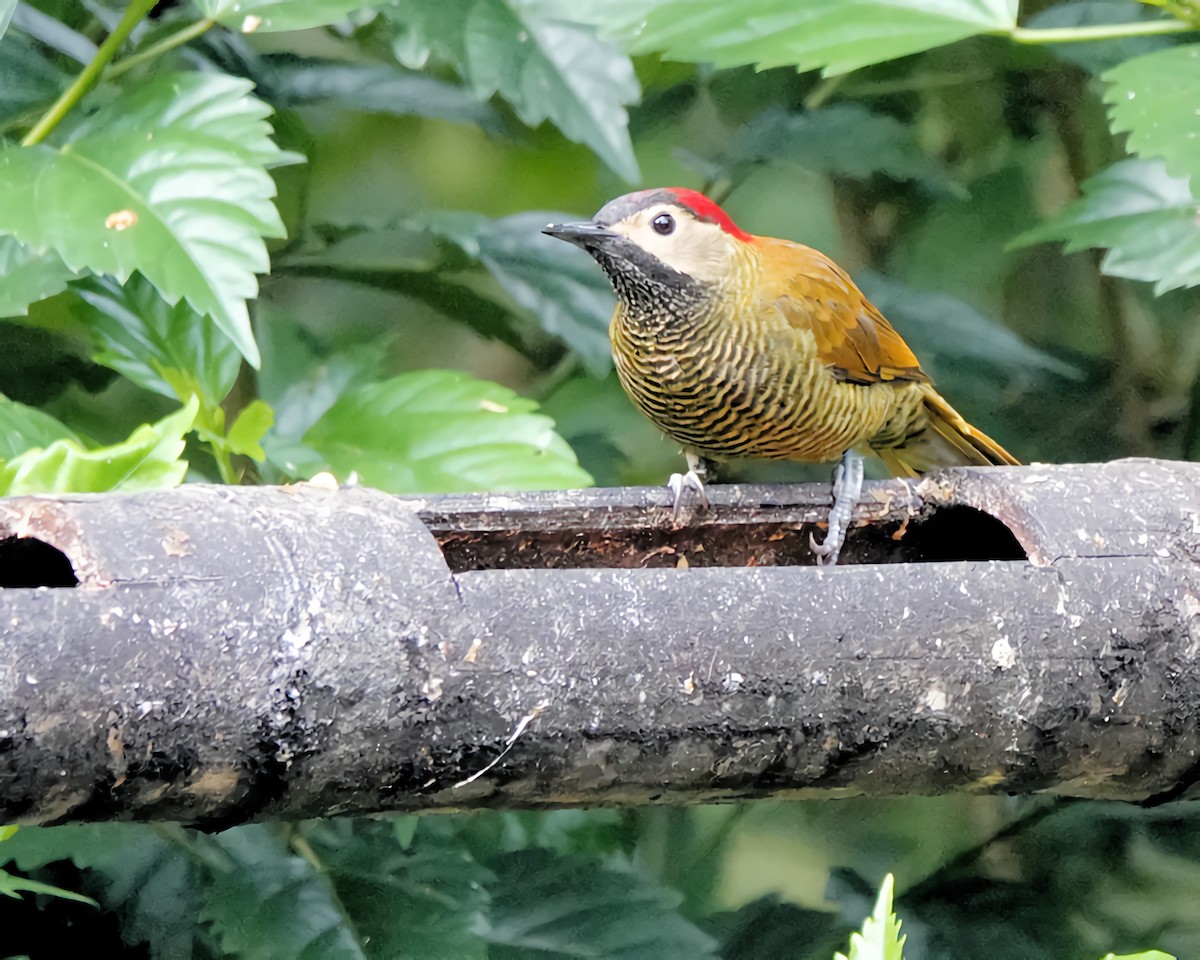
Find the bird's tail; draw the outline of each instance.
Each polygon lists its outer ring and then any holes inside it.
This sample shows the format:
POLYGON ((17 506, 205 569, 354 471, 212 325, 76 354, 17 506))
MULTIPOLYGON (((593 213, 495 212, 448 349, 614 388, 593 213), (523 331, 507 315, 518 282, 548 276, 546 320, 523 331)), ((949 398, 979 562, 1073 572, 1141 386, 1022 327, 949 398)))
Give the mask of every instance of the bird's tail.
POLYGON ((928 421, 927 429, 901 446, 876 451, 894 476, 917 476, 936 467, 968 465, 1019 465, 1019 461, 988 436, 972 426, 930 385, 923 385, 924 405, 928 421))

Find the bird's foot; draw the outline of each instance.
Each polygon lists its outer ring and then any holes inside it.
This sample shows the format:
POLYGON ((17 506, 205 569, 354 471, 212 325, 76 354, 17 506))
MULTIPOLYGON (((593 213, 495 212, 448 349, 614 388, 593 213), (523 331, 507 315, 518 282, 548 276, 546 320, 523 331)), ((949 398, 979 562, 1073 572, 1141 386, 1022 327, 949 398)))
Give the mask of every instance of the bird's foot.
POLYGON ((705 462, 701 457, 690 453, 686 454, 688 469, 685 474, 673 473, 666 484, 673 494, 672 516, 675 521, 679 520, 687 491, 694 491, 698 496, 700 503, 706 510, 710 508, 704 485, 707 474, 705 462))
POLYGON ((833 502, 828 519, 828 531, 824 541, 819 544, 810 533, 810 545, 815 555, 818 566, 832 566, 836 563, 852 517, 853 510, 860 496, 863 484, 864 458, 853 450, 847 450, 834 472, 833 485, 833 502))

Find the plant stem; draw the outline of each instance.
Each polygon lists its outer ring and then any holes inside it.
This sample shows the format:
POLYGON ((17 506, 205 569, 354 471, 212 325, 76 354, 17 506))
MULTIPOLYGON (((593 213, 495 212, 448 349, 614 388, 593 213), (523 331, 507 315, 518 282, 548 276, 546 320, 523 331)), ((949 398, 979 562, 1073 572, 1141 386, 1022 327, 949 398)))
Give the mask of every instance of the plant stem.
POLYGON ((30 146, 41 143, 88 91, 135 27, 150 11, 155 6, 155 0, 131 0, 119 23, 100 46, 92 60, 88 63, 71 84, 22 140, 22 146, 30 146))
POLYGON ((1002 33, 1018 43, 1034 45, 1070 43, 1187 32, 1197 30, 1196 26, 1180 20, 1163 19, 1157 20, 1118 24, 1104 24, 1067 28, 1030 29, 1021 27, 1014 27, 1002 33))
POLYGON ((849 76, 849 73, 841 73, 833 76, 824 77, 808 94, 804 99, 803 104, 805 111, 814 111, 820 108, 834 95, 849 76))
POLYGON ((216 21, 209 19, 203 19, 191 24, 175 33, 111 66, 106 73, 106 78, 115 78, 141 64, 154 59, 172 49, 200 36, 213 26, 216 21))

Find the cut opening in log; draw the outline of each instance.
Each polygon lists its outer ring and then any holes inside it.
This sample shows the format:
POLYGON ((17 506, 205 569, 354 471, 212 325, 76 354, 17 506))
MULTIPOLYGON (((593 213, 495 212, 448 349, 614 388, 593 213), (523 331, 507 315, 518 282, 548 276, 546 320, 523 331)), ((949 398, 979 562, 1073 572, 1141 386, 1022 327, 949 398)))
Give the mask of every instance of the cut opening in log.
MULTIPOLYGON (((436 522, 429 524, 452 573, 494 569, 670 568, 719 567, 810 566, 816 563, 810 538, 824 539, 824 525, 813 523, 748 522, 721 524, 719 517, 699 528, 672 524, 633 528, 606 529, 604 515, 598 515, 594 523, 543 529, 437 529, 436 522)), ((1026 561, 1028 557, 1011 530, 995 517, 969 506, 955 505, 929 510, 925 516, 863 523, 850 531, 843 554, 847 563, 913 563, 979 560, 1026 561)))
POLYGON ((0 540, 0 588, 25 587, 76 587, 79 582, 70 560, 66 554, 51 544, 32 537, 10 537, 0 540))
MULTIPOLYGON (((672 514, 668 492, 659 489, 599 490, 484 497, 444 497, 424 502, 418 513, 436 540, 452 573, 499 569, 600 569, 815 566, 812 542, 825 539, 829 507, 828 488, 816 485, 709 486, 709 509, 688 509, 678 519, 672 514)), ((895 564, 958 561, 1027 561, 1030 557, 1018 537, 1019 523, 1005 523, 1010 515, 1019 521, 1007 500, 981 496, 964 503, 954 487, 921 492, 916 481, 867 483, 841 554, 840 564, 895 564)))

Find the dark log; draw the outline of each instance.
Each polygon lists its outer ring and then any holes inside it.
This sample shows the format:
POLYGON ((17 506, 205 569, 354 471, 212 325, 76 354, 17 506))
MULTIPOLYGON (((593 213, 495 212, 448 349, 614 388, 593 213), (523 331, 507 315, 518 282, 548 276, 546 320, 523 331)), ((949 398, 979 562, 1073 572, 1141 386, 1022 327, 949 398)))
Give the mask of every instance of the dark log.
POLYGON ((634 489, 401 499, 365 489, 184 487, 170 492, 0 500, 0 795, 5 821, 176 820, 216 827, 254 820, 398 810, 698 801, 774 795, 818 796, 1050 791, 1068 795, 1157 801, 1187 795, 1200 774, 1200 580, 1200 466, 1132 459, 1111 464, 950 470, 923 480, 869 483, 840 567, 814 568, 808 540, 829 507, 825 485, 712 487, 713 510, 673 524, 664 490, 634 489))

